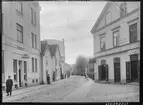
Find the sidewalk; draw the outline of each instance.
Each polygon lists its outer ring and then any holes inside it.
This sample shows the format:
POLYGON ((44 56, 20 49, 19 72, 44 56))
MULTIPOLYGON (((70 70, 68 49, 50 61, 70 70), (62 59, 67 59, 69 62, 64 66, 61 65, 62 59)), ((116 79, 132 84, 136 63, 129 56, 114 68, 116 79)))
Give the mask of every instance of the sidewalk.
POLYGON ((31 91, 32 91, 42 88, 49 86, 51 86, 65 80, 66 79, 63 79, 61 80, 56 81, 51 83, 53 84, 41 84, 43 85, 40 84, 35 86, 27 87, 19 89, 12 91, 12 96, 6 96, 6 92, 5 91, 2 93, 3 99, 10 98, 14 96, 19 95, 23 93, 25 93, 31 91))

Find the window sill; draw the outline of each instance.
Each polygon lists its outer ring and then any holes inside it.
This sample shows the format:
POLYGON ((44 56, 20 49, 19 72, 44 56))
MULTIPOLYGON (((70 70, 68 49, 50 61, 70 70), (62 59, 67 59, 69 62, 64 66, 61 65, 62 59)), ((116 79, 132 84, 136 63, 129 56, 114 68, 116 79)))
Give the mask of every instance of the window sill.
POLYGON ((23 43, 23 41, 16 40, 18 41, 16 42, 23 43))

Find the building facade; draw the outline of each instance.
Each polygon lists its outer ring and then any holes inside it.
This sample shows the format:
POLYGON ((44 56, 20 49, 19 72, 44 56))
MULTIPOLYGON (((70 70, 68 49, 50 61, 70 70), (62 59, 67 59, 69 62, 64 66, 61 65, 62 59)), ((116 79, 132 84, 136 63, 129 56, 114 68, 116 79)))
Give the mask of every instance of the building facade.
POLYGON ((53 70, 52 72, 53 68, 53 65, 54 67, 53 62, 52 55, 50 49, 50 48, 47 42, 45 41, 41 41, 41 72, 40 79, 40 83, 47 83, 47 77, 48 73, 50 77, 50 82, 52 82, 53 78, 52 80, 53 76, 53 70))
POLYGON ((40 70, 40 54, 41 50, 40 37, 40 7, 38 2, 37 1, 31 2, 20 2, 14 1, 16 2, 2 2, 3 25, 2 42, 3 67, 2 72, 2 85, 5 86, 6 79, 7 79, 10 75, 14 83, 14 88, 27 86, 39 84, 39 80, 40 76, 39 74, 40 70))
POLYGON ((56 81, 61 79, 62 75, 62 65, 60 64, 62 64, 61 60, 62 60, 59 47, 57 44, 52 44, 54 45, 49 45, 51 54, 52 56, 52 81, 56 81))
POLYGON ((99 17, 96 22, 91 31, 94 41, 94 55, 96 63, 95 62, 94 67, 95 77, 94 75, 95 80, 100 81, 105 80, 103 81, 115 82, 126 83, 135 81, 139 81, 140 69, 140 2, 107 2, 99 17))
POLYGON ((60 50, 61 58, 61 63, 62 71, 62 75, 64 75, 64 71, 63 71, 65 60, 65 47, 64 43, 65 45, 64 40, 63 38, 61 42, 61 40, 49 39, 43 39, 47 41, 49 45, 58 44, 60 50))

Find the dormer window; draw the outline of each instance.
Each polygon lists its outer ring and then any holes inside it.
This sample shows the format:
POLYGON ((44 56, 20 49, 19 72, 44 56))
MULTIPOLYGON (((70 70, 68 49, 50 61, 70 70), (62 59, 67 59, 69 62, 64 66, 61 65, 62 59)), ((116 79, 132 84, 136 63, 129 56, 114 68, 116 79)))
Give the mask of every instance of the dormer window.
POLYGON ((106 15, 106 21, 105 19, 106 24, 109 24, 111 21, 111 12, 108 12, 106 15))

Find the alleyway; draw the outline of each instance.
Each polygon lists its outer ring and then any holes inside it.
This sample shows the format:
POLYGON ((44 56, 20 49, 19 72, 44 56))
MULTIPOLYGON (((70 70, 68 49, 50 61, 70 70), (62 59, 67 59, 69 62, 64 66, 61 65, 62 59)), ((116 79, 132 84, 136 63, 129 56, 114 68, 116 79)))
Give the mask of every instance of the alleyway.
POLYGON ((128 85, 110 84, 104 84, 96 83, 89 79, 90 80, 86 80, 84 77, 76 76, 72 76, 68 79, 66 79, 58 81, 50 85, 44 85, 36 86, 28 88, 15 91, 13 91, 13 95, 10 97, 11 96, 6 97, 4 93, 3 102, 95 102, 120 101, 131 102, 129 101, 138 102, 139 100, 139 86, 132 85, 128 85))

